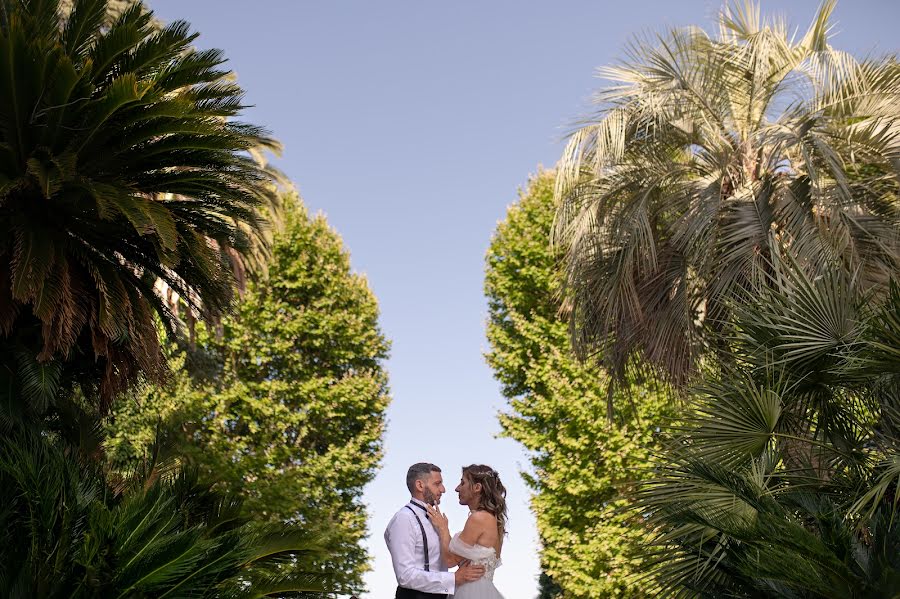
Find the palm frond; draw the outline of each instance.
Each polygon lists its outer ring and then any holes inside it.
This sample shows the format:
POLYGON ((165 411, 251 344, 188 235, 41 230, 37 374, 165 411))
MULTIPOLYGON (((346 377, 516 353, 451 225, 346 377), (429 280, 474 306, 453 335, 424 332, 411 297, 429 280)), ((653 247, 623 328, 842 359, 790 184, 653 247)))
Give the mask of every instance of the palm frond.
MULTIPOLYGON (((38 327, 42 338, 20 339, 41 363, 61 362, 67 375, 100 392, 99 405, 105 406, 142 371, 153 377, 164 373, 154 318, 161 317, 168 331, 177 331, 181 325, 160 295, 160 287, 175 290, 194 316, 216 319, 229 310, 236 275, 243 278, 246 268, 264 260, 269 240, 265 215, 278 212, 278 172, 248 155, 263 149, 278 151, 279 145, 264 129, 234 120, 243 108, 242 91, 224 67, 224 55, 219 50, 195 50, 191 45, 196 36, 183 21, 162 27, 139 1, 117 12, 104 0, 76 0, 68 10, 50 1, 2 3, 8 22, 0 37, 0 158, 0 255, 10 260, 0 299, 10 290, 12 305, 3 313, 2 332, 38 327), (158 288, 147 287, 144 278, 160 279, 158 288), (95 388, 90 383, 99 372, 102 383, 95 388)), ((15 372, 17 361, 10 352, 1 361, 15 372)), ((13 388, 9 401, 24 397, 13 388)))
MULTIPOLYGON (((770 262, 788 253, 804 268, 815 267, 857 277, 865 289, 881 290, 900 270, 900 213, 896 205, 900 159, 900 71, 890 59, 861 61, 828 45, 834 1, 823 2, 806 33, 796 41, 783 20, 764 18, 756 2, 730 4, 720 14, 717 38, 696 28, 679 29, 635 40, 621 64, 598 71, 611 83, 596 94, 597 114, 581 122, 572 134, 557 167, 554 244, 566 250, 564 293, 571 309, 573 340, 581 356, 596 356, 619 372, 636 355, 652 361, 666 377, 683 385, 691 380, 705 351, 719 347, 705 341, 733 316, 733 306, 747 294, 752 295, 771 287, 770 262), (658 296, 651 311, 637 296, 644 280, 671 283, 671 294, 658 296), (679 256, 682 274, 673 280, 660 256, 679 256), (649 312, 664 326, 645 326, 649 312)), ((853 334, 835 329, 838 306, 808 306, 807 318, 824 317, 817 339, 793 339, 792 357, 826 350, 828 336, 853 334)))
POLYGON ((156 470, 152 478, 130 480, 117 495, 105 488, 103 473, 94 461, 73 459, 61 445, 47 437, 28 434, 3 438, 0 446, 0 495, 4 506, 0 511, 0 540, 0 593, 4 596, 70 596, 74 593, 87 596, 126 597, 137 594, 158 597, 264 596, 284 592, 307 592, 323 595, 336 589, 332 573, 304 568, 311 558, 320 558, 323 550, 312 536, 295 525, 284 525, 277 529, 260 530, 238 515, 240 504, 197 483, 196 473, 183 470, 156 470))

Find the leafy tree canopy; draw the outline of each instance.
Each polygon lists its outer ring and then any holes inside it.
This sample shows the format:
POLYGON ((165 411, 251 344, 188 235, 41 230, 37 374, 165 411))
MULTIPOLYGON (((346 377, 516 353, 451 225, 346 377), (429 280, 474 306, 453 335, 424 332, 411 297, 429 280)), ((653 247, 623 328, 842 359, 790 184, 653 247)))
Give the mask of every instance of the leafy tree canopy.
POLYGON ((234 315, 224 320, 219 328, 198 327, 195 348, 171 350, 175 378, 167 388, 149 386, 132 402, 123 403, 110 426, 112 459, 126 463, 149 451, 160 427, 169 444, 217 487, 244 498, 246 511, 265 521, 297 521, 328 534, 329 563, 343 578, 344 585, 358 589, 368 558, 359 544, 366 532, 366 512, 360 500, 363 486, 372 479, 380 459, 385 410, 388 403, 387 376, 382 366, 389 347, 379 329, 377 302, 364 278, 351 273, 349 256, 338 235, 321 216, 311 218, 296 197, 285 199, 284 229, 276 234, 267 276, 251 282, 234 315))
POLYGON ((611 399, 608 395, 609 377, 595 365, 582 363, 572 353, 566 320, 559 315, 560 280, 557 256, 549 245, 554 214, 553 173, 542 172, 535 176, 497 228, 487 255, 485 288, 489 303, 488 339, 492 348, 486 357, 510 402, 510 411, 499 416, 504 434, 519 441, 530 451, 534 475, 524 475, 534 494, 531 500, 543 546, 541 556, 545 571, 568 597, 642 596, 633 578, 642 568, 641 547, 652 538, 645 528, 621 509, 629 503, 620 495, 632 489, 635 482, 647 476, 651 450, 656 446, 655 431, 668 409, 666 399, 656 391, 636 385, 618 390, 611 399), (608 410, 608 398, 621 409, 608 410))

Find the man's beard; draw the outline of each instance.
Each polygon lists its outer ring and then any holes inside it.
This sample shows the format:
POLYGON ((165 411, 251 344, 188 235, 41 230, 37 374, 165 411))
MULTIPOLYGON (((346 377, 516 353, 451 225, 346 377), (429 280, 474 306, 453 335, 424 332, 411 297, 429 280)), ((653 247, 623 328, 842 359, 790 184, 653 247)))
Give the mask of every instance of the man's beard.
POLYGON ((438 502, 434 494, 430 490, 426 488, 423 492, 423 499, 426 504, 433 506, 438 502))

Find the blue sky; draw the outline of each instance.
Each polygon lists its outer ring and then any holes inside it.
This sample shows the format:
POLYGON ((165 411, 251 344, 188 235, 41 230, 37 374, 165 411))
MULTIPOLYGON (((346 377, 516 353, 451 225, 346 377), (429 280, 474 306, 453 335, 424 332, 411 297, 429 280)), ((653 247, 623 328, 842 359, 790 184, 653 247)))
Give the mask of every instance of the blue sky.
MULTIPOLYGON (((510 532, 495 582, 507 599, 529 599, 535 595, 538 569, 535 528, 518 470, 528 467, 527 457, 513 440, 497 439, 496 413, 506 405, 484 361, 486 304, 482 292, 484 255, 494 228, 538 164, 552 167, 561 151, 563 135, 573 121, 589 112, 590 93, 602 83, 593 77, 594 68, 614 62, 633 34, 686 24, 709 26, 721 4, 707 0, 559 1, 311 0, 148 0, 161 20, 187 19, 200 34, 197 46, 223 48, 252 105, 244 119, 268 127, 285 145, 284 156, 275 163, 295 181, 311 211, 323 211, 351 250, 354 269, 366 274, 381 305, 383 330, 394 344, 388 366, 393 396, 382 471, 367 489, 374 571, 367 576, 368 599, 392 598, 395 582, 381 534, 388 520, 407 498, 403 478, 410 463, 425 460, 442 465, 449 490, 443 506, 453 506, 460 466, 475 462, 487 462, 500 472, 509 490, 510 532)), ((834 45, 858 54, 895 51, 900 2, 892 0, 845 0, 837 6, 834 45)), ((810 0, 762 3, 764 11, 784 13, 801 30, 811 21, 817 3, 810 0)), ((460 528, 467 513, 458 505, 448 510, 452 529, 460 528)))

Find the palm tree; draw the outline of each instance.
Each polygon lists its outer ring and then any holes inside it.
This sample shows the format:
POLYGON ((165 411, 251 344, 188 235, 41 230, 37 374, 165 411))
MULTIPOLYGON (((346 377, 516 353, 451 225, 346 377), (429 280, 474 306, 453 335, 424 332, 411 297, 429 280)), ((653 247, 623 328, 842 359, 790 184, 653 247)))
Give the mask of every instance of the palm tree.
POLYGON ((273 173, 252 158, 251 150, 279 148, 263 129, 232 120, 242 109, 241 90, 221 67, 224 60, 219 50, 197 51, 190 46, 195 37, 181 20, 160 28, 140 2, 132 4, 109 24, 107 0, 76 0, 69 16, 61 17, 58 1, 0 0, 0 359, 0 411, 5 422, 60 412, 60 403, 72 394, 58 392, 79 386, 100 411, 141 373, 158 378, 165 368, 158 341, 157 317, 171 333, 178 323, 161 290, 173 289, 194 315, 213 318, 229 309, 233 284, 232 265, 236 257, 250 254, 262 230, 259 207, 278 202, 273 173))
POLYGON ((576 348, 583 355, 596 353, 618 375, 636 355, 677 383, 686 382, 709 346, 709 334, 731 318, 730 300, 747 290, 767 285, 772 256, 786 249, 804 266, 855 273, 866 286, 882 286, 900 263, 900 183, 900 69, 894 60, 859 60, 828 45, 833 0, 825 0, 806 34, 794 40, 784 22, 764 19, 752 3, 722 10, 716 37, 691 27, 633 43, 625 63, 599 71, 615 83, 597 93, 598 114, 574 131, 558 167, 555 242, 566 248, 567 297, 576 348))
POLYGON ((891 282, 888 295, 875 303, 860 281, 837 271, 814 279, 795 264, 774 263, 770 284, 760 296, 744 298, 744 306, 733 306, 737 320, 730 337, 737 359, 712 366, 693 396, 695 409, 688 415, 665 459, 659 464, 658 477, 636 494, 640 513, 659 531, 652 575, 665 597, 736 597, 851 598, 900 596, 900 285, 891 282))
POLYGON ((321 547, 297 526, 258 527, 240 515, 240 503, 197 484, 194 474, 155 468, 120 485, 115 493, 104 482, 103 472, 95 461, 79 461, 45 437, 32 434, 0 439, 0 500, 4 506, 0 514, 0 596, 13 597, 258 597, 306 592, 319 596, 333 584, 328 575, 303 566, 323 557, 321 547))

